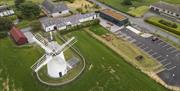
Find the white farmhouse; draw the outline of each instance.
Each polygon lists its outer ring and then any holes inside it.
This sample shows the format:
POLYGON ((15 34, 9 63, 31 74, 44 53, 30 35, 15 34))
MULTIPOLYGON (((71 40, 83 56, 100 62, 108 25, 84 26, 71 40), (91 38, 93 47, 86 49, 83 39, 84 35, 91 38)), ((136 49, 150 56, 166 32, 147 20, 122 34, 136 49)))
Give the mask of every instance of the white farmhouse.
POLYGON ((95 13, 88 13, 86 14, 78 14, 63 18, 62 17, 60 18, 51 18, 47 17, 43 18, 40 19, 41 24, 44 30, 47 32, 55 30, 62 30, 67 28, 67 26, 74 26, 79 25, 84 22, 96 19, 97 18, 97 14, 95 13))
POLYGON ((44 0, 44 1, 40 6, 46 15, 53 17, 56 17, 65 15, 69 14, 69 9, 68 8, 63 2, 55 3, 49 0, 44 0))
POLYGON ((158 13, 162 15, 164 15, 174 17, 178 19, 180 19, 180 5, 175 5, 160 1, 151 5, 150 6, 150 10, 158 13))
POLYGON ((14 14, 14 11, 11 9, 6 5, 1 5, 0 8, 0 17, 9 16, 14 14))

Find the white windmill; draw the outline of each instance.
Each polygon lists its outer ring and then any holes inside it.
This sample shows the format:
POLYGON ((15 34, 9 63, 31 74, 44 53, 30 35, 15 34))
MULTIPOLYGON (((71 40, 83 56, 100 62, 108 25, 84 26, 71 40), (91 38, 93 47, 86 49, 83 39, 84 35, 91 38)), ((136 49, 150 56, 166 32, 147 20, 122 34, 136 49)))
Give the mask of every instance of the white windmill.
MULTIPOLYGON (((73 68, 69 65, 68 64, 65 59, 64 54, 63 52, 73 45, 75 42, 76 44, 75 37, 73 37, 69 40, 63 44, 61 45, 60 45, 55 41, 50 41, 50 42, 46 39, 41 36, 40 34, 36 34, 33 38, 37 44, 38 44, 45 50, 45 54, 35 63, 30 67, 36 72, 38 72, 42 67, 47 65, 47 71, 49 76, 54 78, 58 78, 64 76, 67 72, 69 67, 70 69, 73 68)), ((52 33, 51 35, 51 40, 52 38, 52 33)))

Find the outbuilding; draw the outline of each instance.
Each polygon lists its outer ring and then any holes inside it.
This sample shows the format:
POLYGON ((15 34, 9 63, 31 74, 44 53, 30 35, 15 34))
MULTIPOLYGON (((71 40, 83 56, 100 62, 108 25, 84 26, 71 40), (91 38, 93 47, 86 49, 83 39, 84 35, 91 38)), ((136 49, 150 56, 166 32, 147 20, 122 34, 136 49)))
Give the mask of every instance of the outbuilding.
POLYGON ((178 5, 176 5, 164 2, 160 1, 155 3, 151 5, 150 6, 150 10, 154 12, 159 13, 161 15, 170 16, 175 18, 180 19, 180 6, 178 5))
POLYGON ((55 17, 67 15, 69 14, 69 9, 65 3, 63 2, 56 2, 56 3, 50 0, 44 0, 44 2, 40 5, 45 14, 49 16, 55 17))
POLYGON ((99 16, 104 19, 109 21, 117 25, 117 26, 121 26, 120 27, 128 24, 129 23, 128 18, 119 13, 116 12, 109 9, 105 9, 100 11, 99 12, 99 16))
POLYGON ((28 42, 26 37, 25 36, 22 32, 21 30, 20 32, 20 29, 14 26, 14 28, 13 26, 11 30, 10 31, 10 35, 15 42, 19 45, 20 45, 24 44, 28 42))

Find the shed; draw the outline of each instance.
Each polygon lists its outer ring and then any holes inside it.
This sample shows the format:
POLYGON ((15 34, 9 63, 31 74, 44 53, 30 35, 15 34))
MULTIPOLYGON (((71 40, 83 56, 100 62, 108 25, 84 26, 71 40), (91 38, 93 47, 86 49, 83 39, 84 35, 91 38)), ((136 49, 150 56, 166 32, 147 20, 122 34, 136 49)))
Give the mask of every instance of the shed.
POLYGON ((22 34, 22 30, 21 32, 20 29, 14 26, 14 28, 13 26, 11 30, 10 31, 10 35, 17 44, 20 45, 27 43, 27 39, 23 33, 22 34))
POLYGON ((99 16, 104 19, 109 21, 117 25, 117 26, 121 26, 120 27, 128 24, 129 23, 128 18, 121 14, 109 9, 106 9, 99 11, 99 16))

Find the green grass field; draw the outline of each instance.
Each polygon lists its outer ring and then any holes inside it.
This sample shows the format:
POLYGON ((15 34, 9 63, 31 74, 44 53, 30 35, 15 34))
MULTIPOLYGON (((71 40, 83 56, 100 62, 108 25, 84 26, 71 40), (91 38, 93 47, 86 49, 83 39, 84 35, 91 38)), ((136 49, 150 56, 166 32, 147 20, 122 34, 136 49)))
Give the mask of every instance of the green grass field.
POLYGON ((102 35, 107 34, 105 33, 109 33, 107 30, 99 25, 95 25, 97 26, 91 26, 89 30, 90 30, 96 34, 101 36, 102 35))
POLYGON ((142 17, 149 9, 149 7, 147 6, 139 6, 141 7, 134 8, 127 12, 129 15, 136 17, 142 17))
POLYGON ((71 83, 67 85, 60 87, 51 87, 45 86, 38 82, 32 75, 30 67, 40 56, 42 56, 41 50, 37 47, 24 47, 20 48, 15 46, 13 42, 8 38, 2 39, 0 41, 0 59, 1 57, 0 65, 1 73, 3 74, 0 74, 1 82, 0 88, 3 88, 8 87, 1 84, 7 83, 7 84, 11 90, 14 89, 24 91, 133 91, 167 91, 167 89, 166 89, 145 75, 141 72, 137 70, 133 67, 125 62, 123 59, 93 38, 84 31, 77 31, 79 32, 74 32, 67 35, 70 36, 75 36, 78 40, 77 44, 76 42, 76 47, 78 48, 85 58, 87 63, 87 68, 85 72, 78 79, 71 83), (91 65, 91 68, 88 67, 91 65))
MULTIPOLYGON (((160 1, 160 0, 136 0, 132 0, 133 5, 128 5, 130 6, 124 5, 122 3, 123 0, 97 0, 104 3, 110 6, 111 6, 116 9, 123 12, 128 12, 129 11, 131 7, 135 7, 144 6, 144 5, 149 6, 149 5, 158 1, 160 1)), ((180 0, 161 0, 162 1, 167 1, 165 2, 176 4, 180 4, 180 0)))

